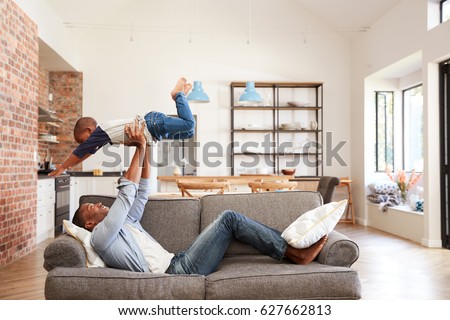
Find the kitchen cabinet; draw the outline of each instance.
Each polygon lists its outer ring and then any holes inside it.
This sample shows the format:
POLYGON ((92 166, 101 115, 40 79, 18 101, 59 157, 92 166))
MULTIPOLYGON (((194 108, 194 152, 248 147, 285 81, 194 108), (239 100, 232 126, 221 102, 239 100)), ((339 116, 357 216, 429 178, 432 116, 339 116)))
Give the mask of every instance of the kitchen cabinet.
POLYGON ((46 239, 54 236, 55 207, 55 180, 50 178, 46 179, 38 180, 37 204, 36 219, 36 242, 38 243, 46 239))
POLYGON ((262 103, 244 103, 238 101, 246 86, 246 82, 234 82, 230 83, 231 91, 231 139, 232 145, 230 155, 231 175, 248 174, 280 174, 283 168, 296 168, 295 176, 318 176, 323 174, 323 159, 322 155, 323 137, 323 83, 317 82, 298 83, 256 82, 255 87, 257 91, 262 97, 262 103))
POLYGON ((93 195, 116 196, 119 176, 96 176, 80 177, 72 176, 71 178, 70 215, 70 219, 72 219, 75 212, 79 205, 79 198, 83 195, 93 195))

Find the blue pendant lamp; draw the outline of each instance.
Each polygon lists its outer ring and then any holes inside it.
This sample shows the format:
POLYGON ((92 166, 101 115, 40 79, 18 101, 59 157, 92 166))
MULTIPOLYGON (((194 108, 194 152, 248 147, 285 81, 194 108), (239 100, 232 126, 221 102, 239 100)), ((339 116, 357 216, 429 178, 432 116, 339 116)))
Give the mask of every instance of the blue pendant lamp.
POLYGON ((246 89, 245 89, 243 94, 240 96, 239 101, 242 102, 262 102, 262 98, 258 92, 256 92, 255 87, 255 83, 253 82, 246 82, 246 89))
POLYGON ((188 94, 187 98, 190 102, 197 103, 209 103, 210 101, 208 96, 204 91, 202 87, 202 82, 200 81, 194 81, 194 85, 192 91, 188 94))

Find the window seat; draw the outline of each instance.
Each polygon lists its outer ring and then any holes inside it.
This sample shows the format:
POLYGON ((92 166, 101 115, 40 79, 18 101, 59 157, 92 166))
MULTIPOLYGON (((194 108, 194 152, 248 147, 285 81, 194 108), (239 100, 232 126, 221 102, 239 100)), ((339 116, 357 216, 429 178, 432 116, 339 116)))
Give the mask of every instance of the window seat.
POLYGON ((423 212, 413 211, 407 206, 399 206, 389 207, 386 212, 379 210, 379 205, 368 202, 366 204, 366 225, 370 226, 375 228, 416 242, 421 243, 423 236, 423 212))

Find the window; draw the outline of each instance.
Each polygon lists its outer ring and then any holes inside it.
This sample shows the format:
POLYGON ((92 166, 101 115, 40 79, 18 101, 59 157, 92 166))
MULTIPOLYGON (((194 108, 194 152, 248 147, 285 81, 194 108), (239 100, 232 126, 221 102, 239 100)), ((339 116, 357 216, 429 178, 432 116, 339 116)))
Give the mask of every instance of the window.
POLYGON ((375 162, 376 172, 384 172, 387 167, 394 168, 394 119, 393 92, 387 91, 375 91, 376 109, 375 123, 376 129, 375 162))
POLYGON ((403 160, 403 169, 410 171, 414 169, 417 171, 423 171, 423 107, 422 84, 403 91, 403 160))
POLYGON ((446 0, 442 0, 440 3, 440 7, 441 23, 447 21, 449 18, 450 20, 450 1, 446 0))

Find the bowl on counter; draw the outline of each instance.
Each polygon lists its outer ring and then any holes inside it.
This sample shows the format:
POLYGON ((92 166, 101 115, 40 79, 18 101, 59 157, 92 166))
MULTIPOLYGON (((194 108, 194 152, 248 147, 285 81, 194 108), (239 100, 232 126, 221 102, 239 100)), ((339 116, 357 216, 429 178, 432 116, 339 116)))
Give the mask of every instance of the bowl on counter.
POLYGON ((294 168, 284 168, 286 169, 282 169, 281 172, 285 175, 294 175, 296 171, 296 169, 294 168))
POLYGON ((256 173, 259 174, 268 174, 270 173, 270 169, 265 167, 261 167, 263 168, 256 168, 256 173))

